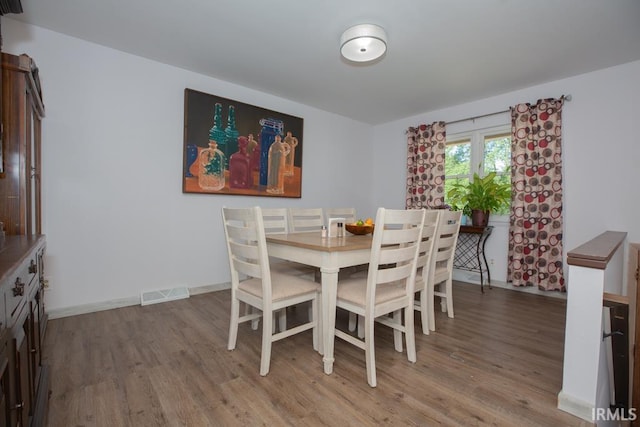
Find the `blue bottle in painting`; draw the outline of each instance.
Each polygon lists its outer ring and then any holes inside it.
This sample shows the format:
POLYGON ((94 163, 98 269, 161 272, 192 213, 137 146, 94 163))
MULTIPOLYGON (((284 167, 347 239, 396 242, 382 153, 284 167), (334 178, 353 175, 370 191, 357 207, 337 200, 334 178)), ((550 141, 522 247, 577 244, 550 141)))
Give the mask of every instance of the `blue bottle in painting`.
POLYGON ((261 128, 259 142, 260 140, 260 163, 259 184, 265 187, 268 183, 268 172, 269 152, 271 145, 275 140, 276 135, 283 136, 284 123, 280 120, 271 118, 264 118, 259 121, 261 128))
POLYGON ((186 160, 185 177, 192 177, 195 176, 191 173, 190 168, 198 157, 198 147, 194 144, 188 144, 186 148, 186 160))
POLYGON ((238 151, 238 142, 239 132, 236 127, 235 108, 233 105, 230 105, 228 109, 227 127, 225 128, 226 142, 226 147, 228 151, 228 155, 227 158, 230 159, 230 156, 238 151))
MULTIPOLYGON (((214 123, 213 127, 209 130, 209 140, 215 141, 217 145, 217 149, 221 151, 224 155, 227 160, 229 157, 227 142, 227 137, 222 126, 222 104, 216 102, 214 109, 214 123)), ((226 169, 227 165, 226 163, 222 166, 226 169)))

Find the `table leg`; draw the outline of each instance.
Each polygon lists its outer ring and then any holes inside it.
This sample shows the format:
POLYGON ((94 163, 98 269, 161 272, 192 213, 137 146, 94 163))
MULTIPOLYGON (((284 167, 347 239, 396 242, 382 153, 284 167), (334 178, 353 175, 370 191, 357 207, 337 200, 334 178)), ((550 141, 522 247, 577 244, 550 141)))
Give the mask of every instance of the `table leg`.
POLYGON ((321 273, 322 291, 322 322, 323 344, 324 358, 323 356, 325 374, 330 374, 333 372, 334 352, 335 321, 336 317, 336 298, 337 294, 338 268, 323 268, 320 269, 321 273))

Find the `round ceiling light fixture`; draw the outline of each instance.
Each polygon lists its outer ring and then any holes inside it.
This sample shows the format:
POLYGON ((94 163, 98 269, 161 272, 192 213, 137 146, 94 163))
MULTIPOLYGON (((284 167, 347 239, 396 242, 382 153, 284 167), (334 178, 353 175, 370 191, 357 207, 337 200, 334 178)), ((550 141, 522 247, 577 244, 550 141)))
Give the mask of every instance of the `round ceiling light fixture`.
POLYGON ((348 29, 342 34, 340 42, 340 50, 343 57, 349 61, 358 62, 369 62, 378 59, 385 53, 387 48, 386 39, 386 34, 383 28, 377 25, 371 24, 359 24, 348 29))

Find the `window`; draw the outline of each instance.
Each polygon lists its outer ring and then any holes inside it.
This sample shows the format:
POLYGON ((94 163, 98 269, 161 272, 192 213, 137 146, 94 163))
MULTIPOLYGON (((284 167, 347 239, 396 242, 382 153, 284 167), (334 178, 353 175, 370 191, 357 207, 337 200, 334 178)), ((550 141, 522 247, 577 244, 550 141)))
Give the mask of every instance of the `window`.
MULTIPOLYGON (((447 193, 455 182, 468 182, 477 172, 481 177, 490 172, 496 172, 500 181, 509 183, 510 179, 511 133, 509 125, 500 127, 448 135, 445 151, 445 203, 448 203, 447 193)), ((504 208, 503 210, 494 214, 501 215, 509 215, 509 208, 504 208)))

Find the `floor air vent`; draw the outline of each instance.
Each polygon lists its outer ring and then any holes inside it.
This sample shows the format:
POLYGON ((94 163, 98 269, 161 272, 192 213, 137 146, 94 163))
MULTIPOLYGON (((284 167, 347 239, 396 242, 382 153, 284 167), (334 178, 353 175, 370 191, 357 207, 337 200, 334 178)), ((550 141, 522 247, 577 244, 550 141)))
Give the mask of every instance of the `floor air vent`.
POLYGON ((184 287, 179 287, 168 289, 163 290, 145 291, 141 293, 141 306, 176 300, 187 298, 189 297, 189 292, 188 288, 183 286, 184 287))

